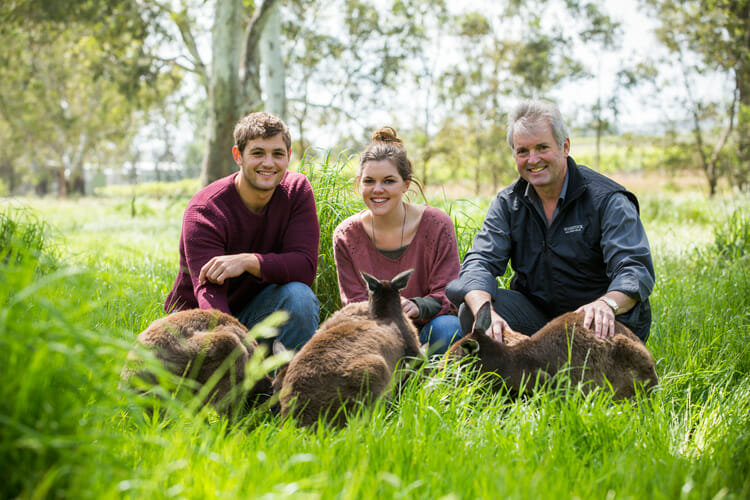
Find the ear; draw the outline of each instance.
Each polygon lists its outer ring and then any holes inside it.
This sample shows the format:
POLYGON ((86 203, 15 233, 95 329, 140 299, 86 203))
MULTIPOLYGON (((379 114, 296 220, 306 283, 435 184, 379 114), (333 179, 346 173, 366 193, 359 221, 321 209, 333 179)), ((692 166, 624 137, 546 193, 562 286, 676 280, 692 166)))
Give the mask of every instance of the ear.
POLYGON ((474 340, 468 339, 460 343, 460 346, 465 356, 473 356, 479 353, 480 347, 478 342, 474 340))
POLYGON ((272 344, 272 355, 279 355, 283 354, 288 353, 290 357, 294 356, 295 352, 294 350, 288 349, 277 339, 275 339, 272 344))
POLYGON ((232 147, 232 154, 235 162, 239 165, 241 164, 241 154, 238 147, 236 145, 232 147))
POLYGON ((410 277, 414 271, 414 268, 412 268, 403 272, 399 274, 391 280, 391 284, 395 289, 400 290, 406 286, 408 281, 410 277))
POLYGON ((566 138, 563 144, 563 151, 564 157, 567 157, 569 155, 570 147, 570 139, 568 138, 566 138))
POLYGON ((363 271, 359 271, 365 281, 368 288, 371 292, 375 292, 377 290, 382 286, 379 280, 373 276, 363 271))
POLYGON ((474 330, 482 331, 480 332, 485 333, 491 324, 491 307, 489 301, 482 304, 478 311, 475 319, 474 330))

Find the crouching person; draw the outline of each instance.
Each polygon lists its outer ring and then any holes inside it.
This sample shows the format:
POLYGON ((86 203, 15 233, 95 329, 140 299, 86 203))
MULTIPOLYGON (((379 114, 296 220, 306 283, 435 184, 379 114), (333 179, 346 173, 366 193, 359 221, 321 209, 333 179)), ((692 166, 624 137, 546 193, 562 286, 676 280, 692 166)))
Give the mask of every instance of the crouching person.
POLYGON ((218 180, 199 191, 189 202, 184 214, 179 246, 180 268, 172 290, 166 299, 165 310, 169 312, 194 308, 219 310, 234 316, 249 329, 276 310, 285 310, 290 317, 276 338, 288 349, 299 349, 315 333, 319 320, 319 302, 310 288, 316 275, 320 229, 311 185, 303 174, 288 171, 291 151, 291 138, 288 128, 280 118, 270 113, 260 112, 247 115, 238 122, 234 130, 234 145, 232 155, 239 168, 238 172, 218 180))
POLYGON ((458 278, 447 285, 446 294, 458 306, 462 331, 471 332, 475 317, 483 303, 492 302, 491 321, 486 334, 502 342, 504 334, 516 331, 531 336, 553 318, 569 311, 583 312, 583 328, 590 328, 598 338, 614 337, 618 319, 645 342, 650 332, 651 312, 648 298, 654 286, 655 277, 649 245, 639 214, 639 204, 634 195, 607 177, 575 162, 570 155, 570 139, 560 111, 555 104, 545 101, 521 102, 509 117, 507 136, 520 178, 499 193, 492 202, 483 223, 463 261, 458 278), (514 274, 508 289, 498 288, 497 277, 502 276, 510 263, 514 274))

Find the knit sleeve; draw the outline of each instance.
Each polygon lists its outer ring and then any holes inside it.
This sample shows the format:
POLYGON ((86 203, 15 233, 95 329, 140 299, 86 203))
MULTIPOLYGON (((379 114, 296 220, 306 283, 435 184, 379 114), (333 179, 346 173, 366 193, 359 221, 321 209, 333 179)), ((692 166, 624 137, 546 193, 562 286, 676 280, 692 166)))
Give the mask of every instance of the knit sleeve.
POLYGON ((182 235, 184 246, 185 262, 199 308, 204 309, 216 308, 226 313, 230 313, 227 295, 227 284, 220 285, 207 281, 201 284, 198 280, 201 268, 213 257, 225 254, 225 235, 222 229, 226 222, 221 215, 202 205, 195 207, 188 207, 185 212, 183 223, 182 235))
MULTIPOLYGON (((434 218, 434 223, 437 227, 433 229, 437 235, 437 242, 432 248, 432 254, 429 258, 432 262, 428 289, 425 298, 433 298, 441 304, 441 309, 433 316, 447 314, 456 314, 457 310, 455 305, 446 297, 446 286, 458 276, 460 265, 457 244, 457 240, 453 223, 448 215, 437 209, 430 210, 430 216, 434 218)), ((425 258, 429 249, 425 249, 425 258)))
MULTIPOLYGON (((283 234, 281 251, 277 253, 258 253, 262 277, 265 282, 283 284, 296 281, 312 286, 317 271, 318 255, 320 236, 320 229, 312 187, 306 177, 300 174, 293 178, 295 183, 290 187, 289 202, 289 208, 290 212, 286 221, 279 218, 275 223, 286 223, 286 229, 283 234)), ((286 218, 286 214, 276 214, 282 217, 286 218)), ((280 185, 277 189, 287 188, 280 185)), ((276 207, 270 207, 271 211, 276 207)))

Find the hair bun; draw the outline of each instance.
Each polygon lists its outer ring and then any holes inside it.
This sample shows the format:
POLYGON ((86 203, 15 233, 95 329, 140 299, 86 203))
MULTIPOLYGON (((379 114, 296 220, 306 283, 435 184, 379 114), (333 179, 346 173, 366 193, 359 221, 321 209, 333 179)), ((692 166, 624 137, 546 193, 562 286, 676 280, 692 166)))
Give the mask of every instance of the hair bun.
POLYGON ((385 126, 376 131, 372 133, 371 138, 371 142, 393 143, 399 146, 403 147, 403 143, 402 139, 398 137, 396 130, 390 126, 385 126))

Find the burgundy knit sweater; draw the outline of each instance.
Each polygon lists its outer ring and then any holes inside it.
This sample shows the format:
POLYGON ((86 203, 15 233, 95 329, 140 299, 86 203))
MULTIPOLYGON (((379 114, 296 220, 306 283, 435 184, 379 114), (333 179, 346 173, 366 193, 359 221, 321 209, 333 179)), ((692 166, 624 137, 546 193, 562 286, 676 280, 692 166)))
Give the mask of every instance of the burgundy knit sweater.
POLYGON ((165 311, 171 311, 198 307, 202 309, 214 308, 236 315, 269 283, 282 284, 296 280, 312 286, 317 268, 320 229, 311 185, 303 174, 287 171, 268 203, 260 213, 254 213, 245 206, 234 184, 236 173, 218 180, 201 190, 190 200, 185 211, 179 246, 180 268, 172 290, 166 299, 165 311), (198 278, 201 267, 214 256, 236 254, 245 252, 256 253, 259 258, 262 278, 257 278, 248 273, 226 280, 222 286, 208 282, 199 285, 198 278))

